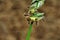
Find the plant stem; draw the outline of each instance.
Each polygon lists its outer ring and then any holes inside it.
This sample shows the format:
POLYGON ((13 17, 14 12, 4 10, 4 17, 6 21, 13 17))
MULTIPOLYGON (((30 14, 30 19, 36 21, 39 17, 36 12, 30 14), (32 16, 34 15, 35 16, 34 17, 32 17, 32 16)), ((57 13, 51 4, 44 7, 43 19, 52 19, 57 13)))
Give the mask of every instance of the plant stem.
POLYGON ((26 40, 30 40, 30 36, 32 31, 32 25, 31 23, 27 34, 26 40))

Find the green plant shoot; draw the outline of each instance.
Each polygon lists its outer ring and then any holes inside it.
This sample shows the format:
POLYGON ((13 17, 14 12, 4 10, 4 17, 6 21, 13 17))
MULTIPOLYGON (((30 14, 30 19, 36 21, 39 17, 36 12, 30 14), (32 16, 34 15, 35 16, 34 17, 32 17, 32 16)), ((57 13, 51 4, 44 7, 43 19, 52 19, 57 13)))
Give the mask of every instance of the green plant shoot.
POLYGON ((40 13, 36 10, 39 9, 41 6, 42 8, 42 4, 43 5, 45 0, 32 0, 31 5, 30 5, 28 13, 31 15, 29 16, 30 15, 26 15, 30 17, 29 18, 31 22, 30 24, 29 22, 30 26, 27 34, 26 40, 30 40, 30 35, 32 31, 32 26, 33 22, 38 21, 44 18, 44 13, 40 13))

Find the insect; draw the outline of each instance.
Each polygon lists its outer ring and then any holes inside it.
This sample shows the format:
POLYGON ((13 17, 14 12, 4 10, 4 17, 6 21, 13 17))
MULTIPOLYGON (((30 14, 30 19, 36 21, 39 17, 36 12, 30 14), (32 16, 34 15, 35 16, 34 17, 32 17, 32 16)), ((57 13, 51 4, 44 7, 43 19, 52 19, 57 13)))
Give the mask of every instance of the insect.
POLYGON ((44 13, 40 13, 36 10, 39 8, 43 5, 45 0, 32 0, 31 4, 29 8, 28 15, 27 14, 25 15, 28 21, 28 23, 29 23, 33 22, 31 23, 35 22, 38 23, 36 22, 44 18, 44 13))

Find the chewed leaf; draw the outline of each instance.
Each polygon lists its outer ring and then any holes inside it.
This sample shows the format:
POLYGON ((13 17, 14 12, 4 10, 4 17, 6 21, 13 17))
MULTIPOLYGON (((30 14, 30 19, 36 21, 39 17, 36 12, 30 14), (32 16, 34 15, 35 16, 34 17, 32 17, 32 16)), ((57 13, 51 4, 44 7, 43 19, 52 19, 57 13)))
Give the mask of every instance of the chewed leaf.
POLYGON ((32 3, 34 3, 30 6, 36 8, 37 9, 43 5, 44 4, 44 0, 33 0, 32 3), (38 3, 38 4, 37 5, 37 3, 38 3))
POLYGON ((30 17, 31 20, 35 21, 37 18, 38 17, 30 17))
POLYGON ((42 6, 44 3, 44 1, 40 1, 38 4, 38 8, 42 6))
POLYGON ((40 17, 36 20, 38 21, 44 18, 44 16, 40 17))
POLYGON ((44 13, 39 13, 36 15, 44 15, 44 13))

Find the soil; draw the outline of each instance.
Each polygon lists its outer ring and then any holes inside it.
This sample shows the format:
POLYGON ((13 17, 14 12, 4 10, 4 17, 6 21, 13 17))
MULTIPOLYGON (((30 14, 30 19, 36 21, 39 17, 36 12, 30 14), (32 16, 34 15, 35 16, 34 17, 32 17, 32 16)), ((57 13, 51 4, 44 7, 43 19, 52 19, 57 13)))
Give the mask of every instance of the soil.
MULTIPOLYGON (((25 40, 26 38, 27 33, 29 26, 29 25, 24 15, 24 13, 28 11, 27 7, 28 8, 30 6, 31 0, 0 0, 0 40, 25 40)), ((40 8, 38 10, 39 12, 43 12, 46 14, 44 16, 45 18, 39 21, 40 22, 36 25, 34 22, 33 27, 30 40, 60 40, 60 0, 45 0, 45 4, 40 8)))

